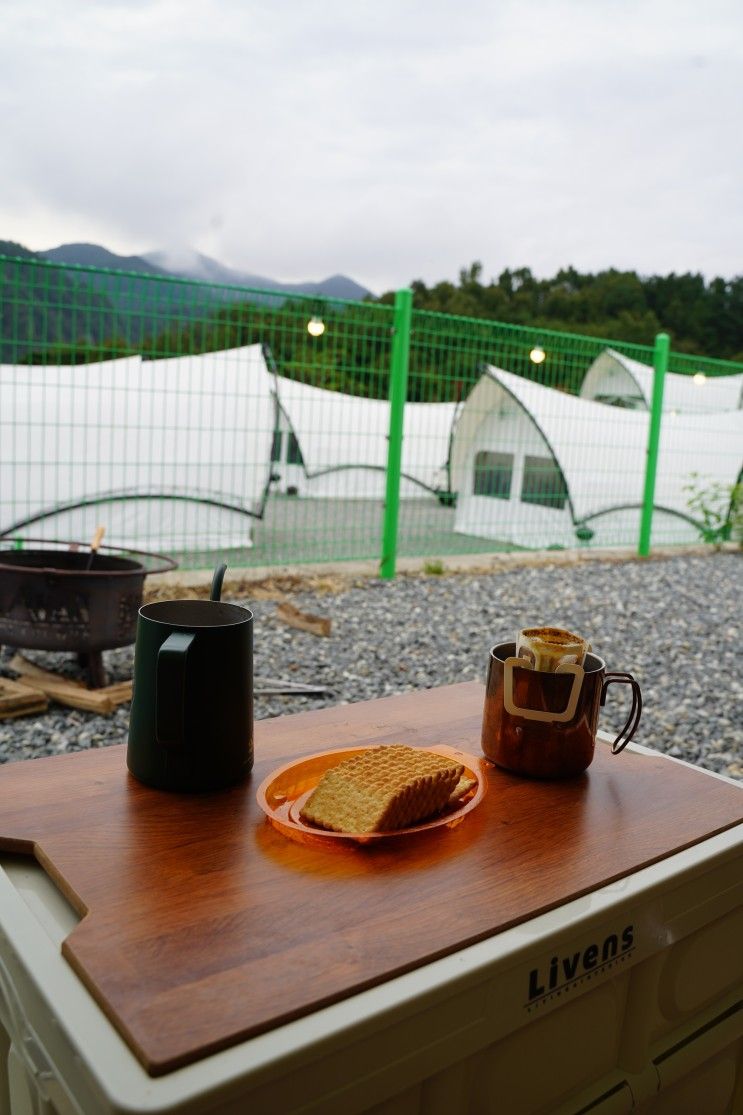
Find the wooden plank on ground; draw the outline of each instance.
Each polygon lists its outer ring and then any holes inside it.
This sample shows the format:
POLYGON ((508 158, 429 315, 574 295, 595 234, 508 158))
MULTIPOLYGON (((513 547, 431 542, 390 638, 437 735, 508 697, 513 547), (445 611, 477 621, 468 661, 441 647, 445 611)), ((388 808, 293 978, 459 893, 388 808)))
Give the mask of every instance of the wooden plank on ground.
POLYGON ((330 637, 332 622, 330 618, 322 617, 308 613, 304 613, 289 602, 283 602, 278 605, 276 611, 277 617, 289 626, 319 636, 330 637))
POLYGON ((48 699, 43 693, 36 689, 4 677, 0 677, 0 720, 46 711, 48 707, 48 699))
POLYGON ((119 705, 132 699, 132 684, 131 680, 98 689, 89 689, 80 681, 63 677, 40 667, 18 654, 10 661, 10 668, 20 674, 23 684, 45 694, 50 698, 65 706, 106 714, 111 713, 119 705))

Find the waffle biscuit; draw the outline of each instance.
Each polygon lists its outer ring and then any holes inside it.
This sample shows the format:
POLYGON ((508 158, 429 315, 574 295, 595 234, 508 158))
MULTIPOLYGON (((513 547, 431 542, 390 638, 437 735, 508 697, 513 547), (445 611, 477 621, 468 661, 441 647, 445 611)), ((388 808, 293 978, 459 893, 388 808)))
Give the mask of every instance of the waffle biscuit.
POLYGON ((338 832, 363 833, 392 831, 403 828, 441 810, 448 802, 464 771, 463 765, 436 753, 401 745, 370 748, 340 763, 326 772, 300 811, 302 819, 320 827, 338 832))
POLYGON ((456 784, 450 795, 448 804, 453 805, 459 801, 477 785, 476 780, 468 778, 463 775, 456 784))

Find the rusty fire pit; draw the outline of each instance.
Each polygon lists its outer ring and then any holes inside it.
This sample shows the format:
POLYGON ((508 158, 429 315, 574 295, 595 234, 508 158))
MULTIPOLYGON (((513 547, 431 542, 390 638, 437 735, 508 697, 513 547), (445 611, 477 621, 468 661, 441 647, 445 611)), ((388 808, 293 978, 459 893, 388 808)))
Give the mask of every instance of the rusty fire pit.
POLYGON ((0 643, 19 648, 74 652, 87 669, 90 685, 96 689, 106 684, 101 651, 131 644, 135 641, 138 609, 141 605, 145 575, 176 569, 177 563, 166 555, 105 546, 91 558, 86 544, 25 538, 22 549, 0 549, 0 643), (46 548, 25 548, 27 543, 46 543, 46 548))

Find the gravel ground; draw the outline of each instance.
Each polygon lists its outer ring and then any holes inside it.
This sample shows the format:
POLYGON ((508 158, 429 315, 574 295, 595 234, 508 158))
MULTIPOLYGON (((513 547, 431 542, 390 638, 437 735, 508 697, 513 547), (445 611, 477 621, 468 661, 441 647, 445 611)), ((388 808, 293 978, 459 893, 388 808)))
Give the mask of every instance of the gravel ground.
MULTIPOLYGON (((367 581, 334 595, 300 592, 290 598, 298 608, 333 618, 332 637, 319 638, 288 628, 275 617, 276 602, 261 599, 252 605, 255 615, 255 675, 325 685, 333 691, 326 697, 256 697, 257 719, 484 677, 488 648, 528 625, 549 623, 568 627, 586 636, 611 669, 633 672, 643 688, 644 710, 636 741, 718 772, 743 780, 743 668, 741 664, 743 556, 733 553, 652 561, 514 569, 496 574, 401 577, 394 582, 367 581)), ((108 718, 53 706, 42 716, 0 721, 0 763, 118 743, 126 739, 129 709, 124 705, 108 718)), ((608 730, 621 727, 627 696, 617 685, 611 691, 600 725, 608 730)), ((105 654, 111 681, 131 677, 132 647, 105 654)), ((75 676, 78 668, 71 656, 26 652, 41 665, 75 676)), ((13 651, 0 651, 0 672, 12 677, 6 666, 13 651)))

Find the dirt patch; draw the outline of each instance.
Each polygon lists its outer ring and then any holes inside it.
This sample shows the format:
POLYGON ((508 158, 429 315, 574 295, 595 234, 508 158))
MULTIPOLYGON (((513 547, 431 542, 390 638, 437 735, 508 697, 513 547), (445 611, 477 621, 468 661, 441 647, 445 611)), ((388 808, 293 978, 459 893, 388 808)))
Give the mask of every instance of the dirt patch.
MULTIPOLYGON (((226 599, 236 598, 244 599, 284 601, 289 596, 300 593, 313 593, 331 595, 338 594, 364 582, 357 576, 352 577, 339 574, 286 574, 253 580, 250 576, 226 578, 222 596, 226 599)), ((145 585, 144 602, 180 599, 208 599, 210 594, 210 581, 202 584, 186 583, 157 584, 145 585)))

